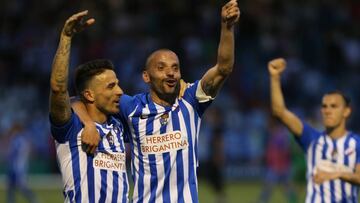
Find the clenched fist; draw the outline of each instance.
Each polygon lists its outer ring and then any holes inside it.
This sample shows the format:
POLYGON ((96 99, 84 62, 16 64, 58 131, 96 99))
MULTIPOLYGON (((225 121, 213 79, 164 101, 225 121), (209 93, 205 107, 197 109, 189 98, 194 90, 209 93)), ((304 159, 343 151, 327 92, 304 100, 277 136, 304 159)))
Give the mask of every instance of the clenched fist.
POLYGON ((281 75, 281 74, 286 68, 286 61, 282 58, 276 58, 278 59, 271 60, 268 64, 268 68, 270 75, 281 75))
POLYGON ((227 28, 231 28, 235 23, 237 23, 240 17, 240 10, 238 6, 238 4, 236 0, 230 0, 227 4, 222 7, 221 18, 222 16, 222 22, 226 24, 227 28))

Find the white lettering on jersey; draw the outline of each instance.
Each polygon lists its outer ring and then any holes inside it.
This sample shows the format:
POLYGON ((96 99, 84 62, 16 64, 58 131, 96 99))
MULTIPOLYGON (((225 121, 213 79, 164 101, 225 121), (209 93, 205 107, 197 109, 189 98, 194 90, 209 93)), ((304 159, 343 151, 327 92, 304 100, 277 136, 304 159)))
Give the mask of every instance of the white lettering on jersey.
POLYGON ((160 154, 172 151, 175 151, 187 148, 189 144, 186 136, 182 135, 180 131, 171 131, 173 132, 168 132, 163 134, 157 135, 153 135, 143 136, 140 142, 141 142, 141 152, 146 155, 153 154, 160 154))
POLYGON ((93 160, 93 167, 95 168, 109 170, 122 172, 126 172, 126 168, 125 161, 126 160, 125 153, 104 153, 100 152, 96 154, 93 160))

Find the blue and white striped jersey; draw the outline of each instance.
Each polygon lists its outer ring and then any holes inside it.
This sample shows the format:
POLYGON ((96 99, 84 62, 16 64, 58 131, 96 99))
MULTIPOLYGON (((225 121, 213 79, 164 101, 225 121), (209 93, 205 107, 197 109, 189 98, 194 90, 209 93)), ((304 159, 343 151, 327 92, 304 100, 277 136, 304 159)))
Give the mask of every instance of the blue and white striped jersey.
POLYGON ((360 163, 360 141, 359 136, 349 131, 346 135, 337 139, 333 139, 324 133, 319 132, 314 129, 305 123, 303 123, 303 132, 300 138, 297 138, 297 141, 306 153, 307 165, 307 188, 306 203, 316 203, 345 202, 353 203, 358 202, 358 186, 342 180, 338 179, 326 181, 319 185, 313 182, 313 176, 316 172, 317 167, 325 171, 331 172, 336 171, 351 172, 355 172, 356 165, 360 163))
POLYGON ((83 127, 79 118, 75 113, 72 113, 71 119, 64 125, 59 127, 52 124, 50 129, 55 140, 58 161, 64 185, 64 190, 65 202, 90 203, 105 202, 112 203, 129 202, 128 197, 128 181, 126 173, 124 139, 123 134, 124 130, 121 124, 115 118, 110 117, 107 123, 103 124, 96 124, 97 129, 102 137, 95 155, 88 155, 82 150, 81 139, 81 134, 83 127))
POLYGON ((123 95, 120 100, 120 117, 127 120, 128 126, 131 133, 132 175, 135 184, 134 186, 133 201, 146 203, 151 202, 198 202, 197 183, 197 174, 196 169, 198 165, 198 137, 201 119, 204 112, 211 102, 212 98, 205 95, 200 86, 198 81, 192 84, 189 84, 184 94, 183 98, 179 99, 170 107, 161 106, 153 102, 149 93, 138 94, 132 97, 127 95, 123 95))

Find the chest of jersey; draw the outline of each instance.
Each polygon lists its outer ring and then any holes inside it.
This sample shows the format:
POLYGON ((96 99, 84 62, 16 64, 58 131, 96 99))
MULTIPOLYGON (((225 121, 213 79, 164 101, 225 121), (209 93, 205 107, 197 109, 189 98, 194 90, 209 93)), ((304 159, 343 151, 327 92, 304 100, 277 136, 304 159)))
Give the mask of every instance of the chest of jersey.
POLYGON ((345 139, 341 139, 335 140, 332 139, 327 136, 321 136, 313 145, 309 150, 310 160, 314 160, 316 167, 325 171, 332 172, 352 172, 355 170, 356 160, 356 151, 355 147, 351 142, 347 143, 344 142, 345 139))

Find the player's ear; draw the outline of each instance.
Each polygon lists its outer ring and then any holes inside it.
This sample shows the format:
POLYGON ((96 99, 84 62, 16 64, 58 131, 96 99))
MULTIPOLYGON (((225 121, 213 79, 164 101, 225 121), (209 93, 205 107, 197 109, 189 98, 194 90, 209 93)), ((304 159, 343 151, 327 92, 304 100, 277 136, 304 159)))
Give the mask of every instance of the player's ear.
POLYGON ((344 112, 344 116, 347 118, 351 115, 351 111, 352 112, 350 107, 346 107, 344 112))
POLYGON ((89 89, 85 89, 82 94, 83 94, 83 97, 88 101, 91 103, 93 103, 95 99, 93 92, 89 89))
POLYGON ((142 76, 143 80, 145 83, 149 83, 150 82, 150 78, 148 73, 147 70, 143 70, 142 76))

